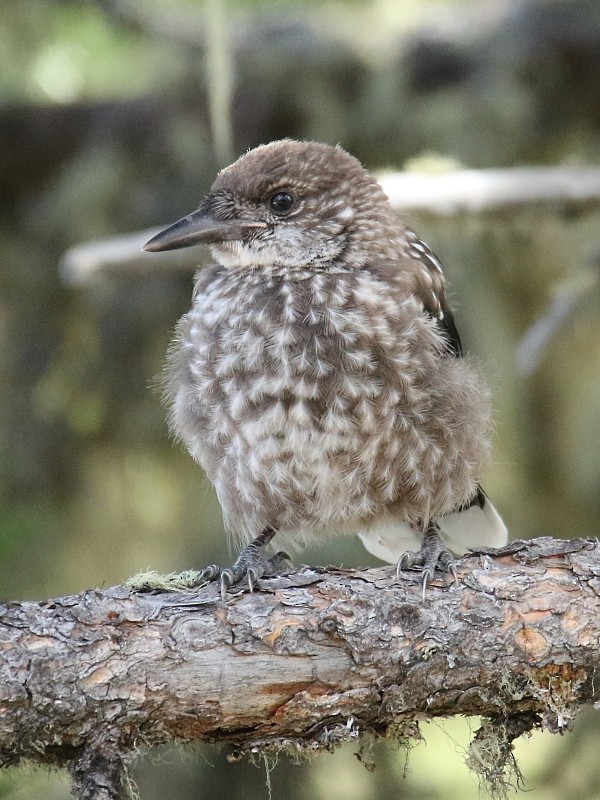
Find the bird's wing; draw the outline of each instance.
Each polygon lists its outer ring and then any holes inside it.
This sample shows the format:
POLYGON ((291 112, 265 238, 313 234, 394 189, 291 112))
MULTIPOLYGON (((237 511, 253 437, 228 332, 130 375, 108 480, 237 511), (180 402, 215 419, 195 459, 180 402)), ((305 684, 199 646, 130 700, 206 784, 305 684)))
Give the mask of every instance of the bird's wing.
MULTIPOLYGON (((456 555, 462 555, 472 546, 489 547, 501 547, 507 543, 507 530, 500 516, 481 487, 477 486, 474 496, 458 508, 442 517, 436 519, 442 538, 449 549, 456 555)), ((444 288, 445 282, 441 263, 428 246, 407 228, 406 237, 408 245, 407 254, 417 267, 415 291, 427 312, 434 320, 448 342, 447 356, 463 357, 463 348, 453 315, 447 304, 444 288), (424 270, 427 280, 422 280, 424 270)), ((403 521, 388 519, 359 534, 367 550, 377 557, 395 564, 405 552, 420 549, 422 534, 418 526, 403 521)))
POLYGON ((443 316, 437 315, 436 320, 438 326, 443 332, 448 342, 450 352, 455 356, 459 357, 463 355, 463 350, 461 340, 455 322, 453 314, 447 306, 444 299, 444 303, 442 307, 443 316))
MULTIPOLYGON (((480 546, 499 547, 506 545, 508 533, 503 521, 484 491, 478 486, 474 495, 470 500, 454 511, 436 520, 445 541, 452 552, 462 554, 475 543, 480 546)), ((409 245, 408 254, 429 271, 433 288, 423 291, 419 295, 427 311, 434 319, 448 341, 448 353, 458 357, 463 357, 463 348, 453 314, 449 308, 445 296, 443 270, 440 261, 427 245, 408 229, 407 238, 409 245)))
POLYGON ((426 310, 435 320, 448 342, 449 353, 458 357, 463 355, 463 349, 459 333, 452 313, 448 306, 445 294, 445 282, 441 263, 433 251, 411 230, 407 228, 406 235, 409 257, 418 263, 429 277, 426 287, 418 282, 416 290, 426 310))

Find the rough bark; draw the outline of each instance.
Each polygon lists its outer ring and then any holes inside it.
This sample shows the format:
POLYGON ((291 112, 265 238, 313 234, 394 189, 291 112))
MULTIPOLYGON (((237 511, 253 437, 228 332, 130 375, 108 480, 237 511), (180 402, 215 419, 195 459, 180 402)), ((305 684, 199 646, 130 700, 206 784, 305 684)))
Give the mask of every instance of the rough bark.
MULTIPOLYGON (((480 553, 467 556, 460 563, 458 584, 437 580, 422 601, 419 577, 409 572, 397 579, 391 566, 361 571, 303 568, 285 577, 263 580, 254 594, 238 589, 224 606, 214 585, 184 593, 135 593, 123 586, 38 603, 26 602, 0 607, 0 764, 11 765, 25 759, 70 767, 79 798, 118 798, 124 794, 124 765, 135 748, 167 742, 201 740, 233 743, 242 753, 266 747, 300 752, 322 749, 369 732, 377 735, 418 736, 418 720, 462 714, 488 717, 475 742, 492 734, 502 741, 502 767, 509 757, 511 739, 539 724, 557 733, 568 728, 578 707, 599 699, 600 683, 596 678, 600 645, 600 549, 597 540, 540 539, 513 543, 497 554, 480 553)), ((483 773, 492 768, 488 762, 476 765, 483 773)))

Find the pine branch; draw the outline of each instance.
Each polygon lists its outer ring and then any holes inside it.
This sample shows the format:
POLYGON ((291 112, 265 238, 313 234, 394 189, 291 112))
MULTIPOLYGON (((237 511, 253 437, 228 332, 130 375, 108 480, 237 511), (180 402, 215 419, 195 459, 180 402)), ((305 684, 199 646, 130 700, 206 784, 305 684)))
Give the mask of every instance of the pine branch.
POLYGON ((511 740, 540 724, 555 733, 568 729, 579 706, 599 700, 600 683, 595 677, 600 659, 600 549, 597 540, 558 540, 546 537, 528 542, 515 542, 497 553, 470 554, 460 562, 458 585, 434 584, 422 602, 419 577, 409 573, 397 579, 391 566, 361 571, 303 568, 287 576, 260 581, 260 591, 233 593, 225 607, 214 585, 184 593, 135 593, 123 586, 38 603, 24 602, 0 607, 0 764, 6 766, 26 760, 70 768, 78 798, 109 800, 126 796, 126 766, 136 749, 171 742, 209 741, 231 743, 240 753, 273 750, 301 753, 327 749, 365 733, 418 738, 418 721, 460 714, 487 718, 474 740, 470 763, 485 775, 501 774, 512 758, 511 740), (490 737, 500 746, 490 749, 490 737))

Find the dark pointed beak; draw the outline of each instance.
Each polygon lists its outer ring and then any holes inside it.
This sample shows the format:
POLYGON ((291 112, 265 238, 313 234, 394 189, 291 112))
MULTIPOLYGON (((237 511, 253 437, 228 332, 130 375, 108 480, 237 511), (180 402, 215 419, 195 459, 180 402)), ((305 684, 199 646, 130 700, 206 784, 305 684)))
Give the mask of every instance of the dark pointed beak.
POLYGON ((156 252, 180 249, 199 244, 209 244, 227 241, 242 240, 245 234, 252 229, 267 227, 266 223, 251 223, 234 220, 220 220, 215 217, 209 203, 205 203, 197 210, 174 223, 148 241, 143 247, 143 251, 156 252))

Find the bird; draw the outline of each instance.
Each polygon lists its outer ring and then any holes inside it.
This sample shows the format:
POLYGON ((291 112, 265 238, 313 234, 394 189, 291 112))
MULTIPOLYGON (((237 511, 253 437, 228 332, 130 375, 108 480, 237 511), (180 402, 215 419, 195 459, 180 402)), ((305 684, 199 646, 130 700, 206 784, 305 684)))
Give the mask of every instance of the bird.
POLYGON ((251 591, 259 578, 279 573, 289 558, 286 550, 267 555, 274 537, 292 549, 339 534, 357 534, 370 553, 397 566, 398 572, 420 570, 424 593, 438 573, 456 576, 455 557, 474 547, 500 547, 507 543, 507 528, 479 483, 490 458, 492 422, 490 391, 476 363, 466 355, 447 299, 442 264, 424 242, 399 218, 374 176, 339 145, 284 139, 257 146, 220 171, 200 207, 154 236, 143 248, 152 253, 208 243, 215 263, 196 272, 191 310, 180 319, 167 358, 164 381, 170 428, 213 483, 222 509, 224 525, 240 552, 232 567, 209 566, 201 572, 202 580, 219 581, 223 600, 231 587, 247 578, 251 591))

